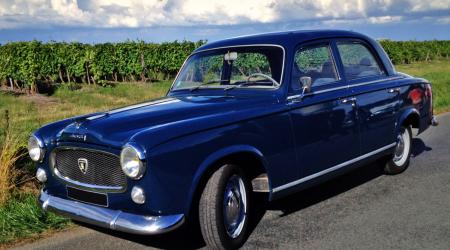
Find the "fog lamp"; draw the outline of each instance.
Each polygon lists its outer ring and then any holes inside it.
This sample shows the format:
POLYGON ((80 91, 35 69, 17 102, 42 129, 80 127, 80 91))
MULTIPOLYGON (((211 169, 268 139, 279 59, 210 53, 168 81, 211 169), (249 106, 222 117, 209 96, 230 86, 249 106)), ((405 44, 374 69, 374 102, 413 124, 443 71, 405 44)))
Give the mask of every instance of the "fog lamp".
POLYGON ((42 168, 38 168, 36 174, 36 178, 37 178, 39 182, 44 183, 47 181, 47 176, 46 172, 42 168))
POLYGON ((144 204, 145 202, 145 197, 143 189, 139 187, 135 186, 132 190, 131 193, 131 197, 134 203, 135 202, 137 204, 144 204))

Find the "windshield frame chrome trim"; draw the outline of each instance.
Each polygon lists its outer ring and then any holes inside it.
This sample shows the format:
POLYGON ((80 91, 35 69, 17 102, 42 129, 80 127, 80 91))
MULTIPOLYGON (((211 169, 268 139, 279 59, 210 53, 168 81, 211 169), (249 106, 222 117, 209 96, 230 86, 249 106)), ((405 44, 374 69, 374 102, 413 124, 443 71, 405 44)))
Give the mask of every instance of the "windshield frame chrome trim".
MULTIPOLYGON (((194 55, 204 52, 229 48, 253 47, 274 47, 281 48, 283 53, 282 66, 281 74, 281 78, 278 86, 261 88, 251 87, 241 87, 235 86, 239 89, 264 89, 277 90, 281 88, 284 81, 285 76, 284 78, 286 59, 286 52, 285 48, 281 45, 277 44, 252 44, 244 45, 246 44, 242 44, 240 45, 236 45, 216 47, 207 49, 199 50, 192 53, 187 57, 180 68, 169 89, 168 93, 172 92, 173 91, 188 90, 191 88, 182 88, 174 90, 173 88, 175 84, 175 83, 188 60, 194 55)), ((217 88, 200 88, 203 89, 225 89, 225 87, 221 88, 223 87, 217 88)))

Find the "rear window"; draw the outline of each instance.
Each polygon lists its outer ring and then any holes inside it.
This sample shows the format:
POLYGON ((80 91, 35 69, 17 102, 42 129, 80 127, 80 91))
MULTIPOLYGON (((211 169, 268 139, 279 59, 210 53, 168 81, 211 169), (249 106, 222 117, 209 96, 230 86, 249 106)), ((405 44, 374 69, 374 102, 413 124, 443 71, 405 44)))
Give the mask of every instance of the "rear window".
POLYGON ((380 76, 385 75, 379 64, 372 53, 364 44, 356 42, 338 42, 337 45, 343 66, 345 71, 345 75, 348 80, 367 77, 380 76))

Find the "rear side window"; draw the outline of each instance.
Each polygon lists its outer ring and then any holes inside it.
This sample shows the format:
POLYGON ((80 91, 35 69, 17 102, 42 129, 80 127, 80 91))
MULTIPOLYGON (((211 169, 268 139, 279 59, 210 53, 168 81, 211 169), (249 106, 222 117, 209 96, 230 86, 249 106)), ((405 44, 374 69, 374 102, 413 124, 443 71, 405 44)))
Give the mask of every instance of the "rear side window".
POLYGON ((310 47, 299 48, 296 52, 294 60, 294 64, 292 76, 292 86, 294 90, 298 90, 300 87, 299 81, 300 77, 306 76, 311 77, 313 87, 324 85, 338 81, 335 65, 332 58, 331 50, 328 44, 320 44, 322 45, 308 46, 310 47))
POLYGON ((338 42, 337 45, 339 52, 345 71, 345 75, 348 80, 367 77, 380 76, 385 75, 384 71, 383 71, 372 53, 364 44, 355 42, 338 42))

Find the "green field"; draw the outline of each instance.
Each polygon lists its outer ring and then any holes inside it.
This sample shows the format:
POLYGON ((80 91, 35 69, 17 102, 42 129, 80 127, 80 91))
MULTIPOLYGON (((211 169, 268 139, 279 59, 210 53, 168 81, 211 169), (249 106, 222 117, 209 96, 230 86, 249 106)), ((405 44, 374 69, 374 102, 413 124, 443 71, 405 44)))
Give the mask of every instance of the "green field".
POLYGON ((426 62, 401 65, 396 66, 397 71, 403 72, 409 74, 413 76, 420 77, 424 78, 428 80, 432 83, 434 103, 433 104, 435 113, 440 113, 450 111, 450 60, 439 60, 441 61, 426 62))
MULTIPOLYGON (((38 186, 34 180, 28 181, 35 171, 32 163, 25 158, 18 162, 8 162, 12 155, 20 154, 26 146, 28 136, 37 128, 49 122, 81 114, 106 110, 164 96, 170 86, 170 82, 158 82, 154 83, 122 83, 112 86, 105 87, 90 85, 79 85, 80 89, 73 89, 73 85, 62 85, 51 96, 39 95, 16 95, 0 91, 0 205, 0 245, 26 237, 34 237, 48 230, 62 228, 70 223, 66 220, 51 214, 43 214, 35 202, 38 186), (6 147, 5 145, 7 141, 11 143, 6 147), (9 167, 9 172, 4 169, 9 167)), ((435 113, 450 111, 450 61, 445 59, 440 61, 427 62, 405 65, 397 65, 397 70, 411 75, 423 77, 431 81, 433 85, 435 113)))

